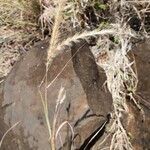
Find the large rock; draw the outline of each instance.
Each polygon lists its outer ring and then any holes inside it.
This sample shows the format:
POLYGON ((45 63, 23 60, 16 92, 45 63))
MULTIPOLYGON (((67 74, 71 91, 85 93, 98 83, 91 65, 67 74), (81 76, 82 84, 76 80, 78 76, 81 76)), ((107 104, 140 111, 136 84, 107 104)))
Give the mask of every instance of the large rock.
MULTIPOLYGON (((61 107, 58 119, 57 128, 63 121, 68 120, 73 127, 75 135, 74 142, 71 141, 70 132, 68 138, 67 136, 69 128, 65 127, 61 130, 62 141, 64 145, 64 150, 75 149, 81 149, 80 145, 86 145, 85 140, 99 127, 106 121, 105 117, 111 110, 111 97, 109 93, 105 93, 104 89, 102 88, 103 84, 106 79, 103 70, 97 67, 87 44, 81 41, 80 45, 72 45, 72 52, 68 51, 58 56, 54 61, 49 70, 48 77, 48 84, 62 71, 62 72, 55 81, 48 89, 48 101, 50 122, 53 123, 53 118, 58 94, 61 86, 65 87, 66 93, 66 98, 61 107), (73 63, 69 60, 76 53, 78 54, 73 57, 73 63), (67 62, 67 64, 64 70, 63 68, 67 62)), ((20 125, 16 126, 5 138, 2 145, 2 149, 10 150, 14 150, 18 149, 23 150, 48 150, 50 147, 48 140, 49 137, 44 115, 41 99, 38 91, 38 87, 42 80, 45 74, 45 66, 46 50, 49 44, 41 42, 30 51, 25 54, 15 66, 7 78, 0 93, 0 103, 2 107, 0 111, 1 115, 0 130, 0 137, 7 131, 7 129, 20 120, 20 125)), ((127 114, 127 122, 124 123, 126 129, 135 150, 149 150, 150 132, 149 127, 150 121, 149 117, 150 111, 150 68, 150 46, 149 40, 144 43, 138 44, 136 48, 132 51, 136 62, 137 71, 139 80, 138 87, 135 97, 141 105, 145 113, 145 120, 143 123, 141 113, 131 100, 128 103, 130 114, 127 114)), ((100 140, 93 145, 93 150, 100 149, 104 147, 109 147, 111 136, 102 144, 101 143, 108 134, 107 132, 102 134, 100 140)), ((57 148, 61 146, 59 138, 56 140, 57 148)), ((41 87, 42 94, 44 94, 44 83, 41 87)))
POLYGON ((150 75, 150 39, 149 39, 144 42, 135 46, 132 52, 131 57, 132 61, 134 58, 135 62, 135 66, 137 71, 138 81, 138 83, 137 90, 134 96, 137 103, 139 103, 144 112, 144 117, 142 111, 137 108, 133 102, 134 101, 128 101, 129 113, 126 127, 127 129, 128 134, 129 133, 131 137, 131 141, 133 146, 135 150, 149 150, 150 148, 150 142, 149 144, 150 138, 150 127, 149 129, 150 121, 150 75))
MULTIPOLYGON (((93 58, 92 54, 89 49, 86 43, 84 41, 84 45, 82 48, 73 59, 80 60, 79 62, 72 64, 70 51, 61 54, 55 58, 49 70, 48 75, 48 84, 60 73, 60 74, 54 82, 48 89, 48 102, 50 123, 53 124, 53 118, 55 111, 56 102, 59 91, 62 85, 66 91, 66 98, 61 106, 57 124, 57 129, 63 121, 68 120, 70 124, 74 127, 75 134, 80 136, 80 140, 74 139, 76 144, 74 144, 74 148, 79 147, 90 134, 105 121, 105 117, 111 110, 111 98, 110 94, 106 93, 102 87, 106 79, 104 74, 102 70, 97 67, 93 58), (89 112, 99 116, 97 118, 93 114, 94 119, 88 119, 86 113, 89 109, 89 105, 91 109, 89 112), (81 130, 84 133, 86 134, 80 134, 81 130), (89 124, 85 128, 84 124, 89 124), (76 74, 74 71, 74 67, 75 68, 76 74), (81 123, 84 118, 83 124, 81 123)), ((47 126, 45 120, 43 108, 42 103, 39 92, 39 86, 41 82, 45 75, 45 67, 46 51, 48 44, 44 42, 38 44, 30 51, 23 55, 19 62, 17 62, 5 81, 1 99, 2 111, 1 116, 3 119, 3 123, 8 125, 10 127, 20 120, 20 124, 13 129, 13 133, 16 135, 14 140, 15 142, 21 150, 28 150, 32 149, 41 150, 47 150, 50 148, 49 141, 48 142, 49 136, 47 126)), ((62 140, 65 146, 67 145, 65 139, 68 141, 66 137, 68 133, 68 128, 64 127, 61 132, 62 140)), ((43 95, 44 95, 45 84, 42 85, 40 89, 43 95)), ((59 137, 56 141, 58 149, 61 145, 59 137)), ((12 149, 7 146, 7 144, 3 144, 3 149, 12 149)), ((78 45, 77 47, 73 47, 75 51, 78 50, 78 45)), ((6 138, 3 142, 9 143, 6 138)), ((70 149, 68 147, 64 149, 70 149)))

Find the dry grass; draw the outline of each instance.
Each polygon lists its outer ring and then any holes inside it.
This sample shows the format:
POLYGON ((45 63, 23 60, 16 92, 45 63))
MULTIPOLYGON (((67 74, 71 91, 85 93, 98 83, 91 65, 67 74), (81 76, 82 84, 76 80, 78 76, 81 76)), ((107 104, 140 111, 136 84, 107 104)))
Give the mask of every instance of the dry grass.
POLYGON ((63 1, 59 1, 59 3, 58 8, 56 12, 55 21, 53 27, 51 38, 50 42, 50 46, 47 53, 47 60, 48 66, 49 64, 55 56, 56 50, 57 52, 56 48, 58 44, 59 40, 60 30, 60 26, 63 19, 62 12, 63 14, 63 7, 65 6, 66 0, 61 0, 63 1))
MULTIPOLYGON (((130 62, 126 54, 131 50, 131 38, 139 38, 139 34, 146 38, 149 37, 149 33, 143 18, 144 14, 150 11, 150 4, 148 1, 144 1, 132 0, 134 1, 121 0, 120 2, 113 0, 109 4, 109 8, 113 13, 113 17, 115 16, 114 24, 110 25, 102 30, 98 28, 91 31, 85 31, 81 33, 78 33, 71 37, 67 38, 63 41, 59 42, 61 23, 64 18, 70 23, 71 20, 72 26, 69 27, 76 27, 80 26, 80 20, 77 16, 78 13, 83 13, 86 6, 90 4, 90 0, 75 1, 75 2, 70 1, 66 6, 66 0, 53 1, 53 4, 40 1, 33 0, 35 1, 21 0, 19 3, 17 0, 13 1, 7 0, 0 0, 0 5, 2 9, 0 11, 1 15, 0 18, 0 23, 5 29, 1 27, 1 32, 9 29, 11 34, 8 35, 7 32, 0 36, 0 42, 4 40, 13 41, 17 41, 17 45, 21 41, 32 32, 32 35, 36 35, 34 31, 36 30, 38 25, 37 23, 38 17, 42 25, 41 30, 43 30, 48 27, 51 33, 50 47, 47 51, 46 74, 44 79, 45 83, 45 92, 44 98, 40 91, 40 93, 49 134, 50 139, 50 145, 52 150, 56 150, 56 140, 62 127, 67 124, 71 127, 71 131, 73 132, 71 125, 66 121, 61 124, 57 129, 56 125, 58 118, 60 107, 65 99, 66 95, 64 88, 61 88, 59 92, 56 106, 55 111, 53 123, 50 122, 48 111, 48 107, 47 88, 52 84, 48 85, 47 80, 48 76, 47 75, 48 70, 54 58, 66 48, 66 46, 70 46, 72 42, 78 43, 82 39, 87 39, 92 36, 97 38, 97 45, 91 49, 98 64, 104 69, 107 77, 107 86, 111 94, 112 94, 114 111, 113 110, 114 121, 111 127, 111 132, 114 133, 111 141, 110 150, 123 150, 124 148, 128 150, 132 150, 133 149, 126 131, 123 126, 121 121, 123 114, 128 112, 128 108, 126 104, 126 99, 127 93, 139 108, 140 107, 136 102, 132 95, 135 93, 137 86, 138 81, 136 73, 134 71, 132 66, 135 62, 130 62), (132 13, 141 20, 141 26, 139 31, 135 32, 129 27, 128 23, 131 17, 131 13, 132 13), (106 60, 104 57, 99 57, 102 51, 107 54, 106 60), (26 34, 21 34, 25 31, 32 26, 32 30, 26 34), (115 41, 113 42, 109 39, 110 35, 114 37, 115 41), (66 12, 71 15, 68 18, 64 15, 66 12), (49 12, 52 8, 56 14, 49 12), (117 11, 118 7, 120 8, 120 12, 117 11), (132 12, 128 12, 129 8, 132 12), (16 34, 16 28, 18 32, 16 34), (53 5, 55 5, 55 9, 53 5)), ((3 62, 3 60, 7 54, 4 53, 3 59, 0 59, 0 62, 3 62)), ((2 74, 7 75, 8 71, 4 72, 2 69, 2 74)), ((13 57, 18 57, 18 54, 13 57)), ((87 29, 86 27, 83 29, 87 29)), ((7 45, 9 45, 9 41, 7 45)))
POLYGON ((28 1, 30 0, 22 0, 20 1, 16 0, 10 1, 12 0, 0 0, 0 8, 1 6, 0 13, 0 54, 1 52, 0 59, 0 71, 1 69, 0 77, 6 76, 10 71, 15 61, 19 59, 20 52, 22 53, 28 49, 32 43, 33 40, 38 39, 38 37, 40 37, 39 33, 37 31, 38 26, 37 22, 40 11, 40 6, 38 0, 28 1))
POLYGON ((15 123, 12 127, 11 127, 7 130, 0 141, 0 150, 2 146, 2 144, 3 142, 8 133, 16 127, 20 122, 15 123))
POLYGON ((61 136, 59 134, 62 128, 66 125, 68 125, 70 128, 72 135, 73 138, 74 136, 74 132, 72 127, 68 121, 65 121, 60 124, 58 128, 57 127, 57 122, 59 119, 58 117, 59 115, 62 104, 63 104, 66 97, 66 93, 64 88, 62 87, 61 87, 58 94, 58 99, 57 97, 56 103, 55 110, 53 118, 53 122, 50 122, 49 114, 48 110, 48 106, 46 105, 48 105, 45 100, 40 90, 39 91, 43 106, 44 113, 49 134, 50 148, 52 150, 56 150, 57 145, 56 144, 57 139, 58 141, 58 135, 61 140, 61 136))
POLYGON ((123 113, 127 113, 128 109, 126 103, 126 97, 127 91, 130 89, 134 94, 137 84, 137 79, 136 75, 132 69, 132 64, 134 63, 129 62, 127 55, 131 47, 130 44, 130 40, 131 36, 135 35, 131 32, 131 30, 127 28, 123 28, 123 26, 118 27, 117 25, 115 34, 111 34, 116 38, 117 38, 118 42, 110 52, 107 48, 108 47, 109 49, 111 44, 112 46, 112 43, 109 39, 106 44, 106 36, 103 41, 103 39, 102 38, 99 44, 101 45, 105 44, 105 48, 100 50, 104 52, 107 54, 107 58, 105 60, 104 57, 98 57, 98 55, 95 55, 96 53, 93 54, 97 57, 97 62, 105 71, 107 78, 107 86, 109 90, 112 95, 114 111, 113 112, 114 118, 114 122, 110 130, 114 133, 112 139, 110 149, 113 150, 117 149, 121 150, 126 149, 130 150, 133 148, 132 147, 125 129, 124 128, 122 124, 121 119, 123 117, 123 113), (125 84, 127 85, 125 88, 125 84))
POLYGON ((66 97, 66 93, 64 92, 64 88, 62 88, 60 89, 56 103, 56 105, 53 119, 53 123, 51 123, 49 119, 48 108, 48 101, 47 94, 48 96, 47 85, 48 85, 47 82, 48 75, 47 77, 48 70, 51 64, 57 53, 57 48, 56 50, 59 40, 60 30, 60 26, 63 18, 62 15, 63 8, 65 5, 66 0, 61 0, 63 1, 59 1, 56 11, 55 19, 54 24, 52 29, 52 33, 50 41, 50 45, 47 51, 47 55, 46 70, 46 74, 44 79, 45 83, 45 93, 44 98, 42 95, 40 91, 39 90, 41 97, 44 110, 44 114, 46 119, 47 128, 48 126, 49 136, 50 146, 51 150, 55 150, 56 148, 56 140, 61 129, 64 125, 68 124, 71 129, 71 130, 73 134, 73 130, 70 124, 66 121, 65 121, 62 123, 60 125, 57 130, 56 125, 58 120, 58 116, 61 104, 62 104, 66 97))
POLYGON ((143 8, 142 10, 138 10, 138 6, 137 5, 139 2, 135 1, 134 2, 122 0, 120 4, 119 3, 113 4, 116 6, 120 6, 121 8, 121 12, 119 13, 123 13, 119 16, 120 15, 118 13, 114 14, 119 18, 115 21, 121 25, 117 27, 118 31, 112 35, 117 39, 117 43, 112 43, 113 42, 108 39, 110 37, 100 38, 98 45, 100 46, 101 50, 102 51, 95 51, 95 48, 94 51, 95 57, 97 57, 98 63, 105 71, 107 78, 107 86, 111 94, 112 94, 114 110, 113 113, 114 117, 114 121, 111 127, 111 131, 113 134, 110 147, 111 150, 121 150, 125 149, 128 150, 132 150, 133 148, 127 133, 121 121, 124 116, 124 113, 128 115, 128 108, 126 102, 126 96, 128 95, 133 101, 140 110, 142 110, 141 108, 133 97, 133 94, 135 94, 137 88, 138 80, 136 72, 134 72, 133 67, 134 62, 130 62, 127 55, 131 48, 132 43, 131 42, 131 37, 134 38, 138 38, 139 33, 140 34, 147 38, 148 36, 149 38, 149 34, 146 30, 146 27, 144 26, 144 22, 142 22, 143 25, 139 31, 140 32, 134 32, 129 28, 127 24, 122 24, 127 20, 126 16, 130 16, 127 11, 129 7, 133 7, 137 14, 138 14, 143 10, 147 11, 149 4, 144 2, 145 1, 140 1, 141 4, 142 3, 143 8), (102 54, 100 53, 104 51, 107 56, 105 60, 103 57, 98 57, 98 53, 102 54), (113 49, 112 47, 111 49, 112 45, 113 44, 113 49))
POLYGON ((17 28, 21 27, 22 28, 27 25, 28 26, 36 26, 36 20, 38 19, 37 15, 38 16, 40 12, 40 6, 38 0, 28 1, 30 0, 23 0, 19 1, 15 0, 14 1, 8 0, 0 0, 0 8, 1 6, 0 14, 3 14, 0 17, 0 24, 2 25, 9 26, 13 26, 13 28, 17 28))

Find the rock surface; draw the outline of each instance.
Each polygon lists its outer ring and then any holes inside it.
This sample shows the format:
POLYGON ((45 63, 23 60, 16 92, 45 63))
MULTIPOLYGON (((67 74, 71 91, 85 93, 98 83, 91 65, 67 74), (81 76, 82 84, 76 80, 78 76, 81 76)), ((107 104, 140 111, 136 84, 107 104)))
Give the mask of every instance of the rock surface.
MULTIPOLYGON (((67 120, 74 128, 74 133, 75 135, 74 142, 72 143, 69 130, 66 126, 62 128, 60 135, 61 135, 65 150, 73 149, 80 149, 83 145, 86 139, 99 127, 106 121, 105 117, 111 110, 111 98, 108 92, 106 94, 102 86, 106 79, 102 70, 96 66, 93 56, 92 56, 86 43, 82 40, 81 45, 73 45, 72 49, 72 53, 69 51, 56 57, 48 73, 48 84, 60 73, 58 77, 48 89, 48 101, 50 122, 52 123, 58 94, 61 86, 65 87, 66 93, 66 98, 61 107, 57 124, 57 128, 63 121, 67 120), (73 57, 73 64, 70 58, 77 52, 76 57, 73 57), (82 46, 81 50, 78 49, 82 46), (70 137, 67 137, 68 133, 70 137)), ((47 127, 45 121, 42 103, 38 90, 38 88, 45 74, 45 66, 46 50, 48 45, 45 41, 36 45, 35 48, 25 54, 15 66, 0 88, 0 103, 1 107, 0 112, 1 116, 0 125, 0 137, 13 125, 20 120, 20 124, 13 129, 5 138, 2 145, 2 150, 49 150, 50 148, 48 140, 49 137, 47 127)), ((134 105, 130 100, 128 104, 130 110, 131 115, 127 117, 128 121, 126 124, 126 129, 131 137, 131 141, 135 150, 150 150, 150 130, 149 128, 150 120, 149 116, 150 112, 150 47, 149 40, 144 43, 141 43, 134 48, 133 53, 135 58, 139 80, 138 89, 136 94, 136 98, 140 103, 145 113, 145 121, 142 122, 140 111, 134 105)), ((106 132, 101 139, 94 145, 92 149, 95 150, 101 149, 101 142, 107 134, 106 132)), ((57 148, 62 147, 59 137, 57 140, 57 148)), ((103 143, 106 148, 109 143, 110 139, 103 143)), ((42 93, 44 94, 44 83, 41 88, 42 93)))
MULTIPOLYGON (((16 140, 17 148, 23 150, 28 150, 32 149, 41 150, 48 150, 50 146, 49 147, 48 139, 49 137, 47 127, 44 116, 42 103, 39 92, 38 93, 40 83, 45 75, 45 66, 46 50, 49 44, 45 43, 39 43, 34 49, 26 53, 14 67, 11 72, 8 76, 4 84, 1 101, 2 108, 3 108, 1 117, 5 119, 2 121, 10 127, 16 123, 16 122, 20 121, 20 125, 16 126, 12 131, 17 135, 16 140)), ((82 67, 79 71, 84 68, 84 72, 82 72, 77 75, 74 71, 73 65, 71 60, 71 56, 70 52, 67 52, 58 56, 54 61, 49 70, 48 75, 48 84, 60 73, 60 74, 54 82, 48 89, 48 98, 49 114, 50 122, 53 123, 53 117, 54 115, 57 97, 61 86, 65 87, 66 93, 66 98, 60 109, 58 119, 57 128, 63 121, 68 120, 71 125, 74 126, 78 120, 79 124, 74 129, 75 134, 80 135, 80 139, 73 147, 79 147, 84 141, 84 139, 90 135, 93 130, 104 122, 105 117, 101 116, 95 118, 93 114, 94 123, 91 119, 87 119, 85 114, 89 108, 87 102, 87 98, 90 103, 90 107, 92 104, 92 110, 94 110, 89 112, 92 113, 106 116, 106 114, 110 112, 111 103, 107 103, 106 99, 100 97, 100 96, 96 99, 92 98, 94 96, 99 94, 99 87, 102 91, 102 86, 105 80, 105 76, 104 73, 101 73, 102 80, 101 81, 101 87, 99 86, 96 91, 93 91, 91 86, 101 80, 94 79, 94 83, 91 79, 99 74, 97 67, 96 74, 91 72, 91 68, 94 72, 95 66, 94 61, 89 54, 89 50, 87 46, 83 46, 83 48, 78 53, 76 58, 81 60, 81 59, 85 58, 85 63, 81 62, 82 67), (104 100, 106 105, 107 104, 109 111, 102 112, 104 107, 101 107, 101 104, 104 100), (87 86, 88 84, 89 88, 85 90, 85 86, 82 87, 81 83, 83 84, 88 81, 87 86), (89 125, 86 127, 82 125, 82 118, 85 118, 84 123, 89 125), (80 83, 84 76, 87 80, 84 80, 80 83), (91 124, 95 128, 89 128, 91 124), (81 135, 80 133, 81 131, 86 134, 81 135), (91 102, 95 100, 95 104, 91 102), (91 97, 92 101, 89 101, 91 97), (80 76, 82 79, 79 80, 80 76)), ((65 143, 65 138, 67 134, 67 129, 68 128, 64 127, 61 132, 62 138, 62 142, 65 143)), ((45 85, 43 83, 40 91, 44 94, 45 85)), ((59 138, 57 140, 57 147, 61 146, 59 138)), ((1 145, 5 147, 8 150, 10 148, 5 145, 1 145)), ((74 63, 74 68, 76 65, 74 63)), ((106 97, 108 97, 106 93, 106 97)))
POLYGON ((149 144, 150 138, 150 127, 149 129, 150 121, 150 39, 148 40, 147 40, 143 43, 135 45, 137 46, 132 50, 133 54, 137 71, 138 79, 138 85, 137 90, 135 94, 135 98, 141 106, 144 112, 144 118, 143 117, 141 113, 133 103, 134 102, 129 101, 128 103, 130 114, 128 117, 127 130, 131 135, 131 141, 133 145, 135 150, 149 150, 150 148, 150 142, 149 144))

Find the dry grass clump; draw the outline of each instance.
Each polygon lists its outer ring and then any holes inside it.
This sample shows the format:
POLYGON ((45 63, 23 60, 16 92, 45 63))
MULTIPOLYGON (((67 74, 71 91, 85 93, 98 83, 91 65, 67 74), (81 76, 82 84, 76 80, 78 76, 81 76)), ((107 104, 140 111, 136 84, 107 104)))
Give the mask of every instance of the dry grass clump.
POLYGON ((127 24, 140 35, 144 36, 144 37, 148 38, 150 34, 150 4, 149 0, 121 0, 120 2, 116 1, 114 1, 110 9, 112 10, 110 11, 114 11, 114 14, 118 22, 120 20, 127 24), (116 10, 119 9, 119 12, 116 10))
POLYGON ((148 27, 150 24, 147 19, 149 14, 149 9, 150 3, 147 1, 135 1, 137 0, 131 1, 123 0, 118 3, 118 1, 112 1, 112 4, 110 8, 116 18, 115 22, 116 22, 120 25, 117 27, 118 31, 112 35, 113 39, 111 41, 109 36, 101 37, 98 41, 97 46, 93 48, 94 54, 98 63, 105 71, 107 78, 107 86, 109 90, 112 95, 114 108, 113 115, 114 120, 110 130, 113 134, 111 141, 110 150, 122 150, 124 149, 129 150, 133 149, 131 142, 130 144, 130 139, 127 132, 124 127, 122 121, 124 114, 128 114, 128 108, 126 102, 126 98, 129 97, 136 105, 143 115, 144 115, 140 106, 136 100, 135 100, 133 95, 135 94, 137 88, 138 80, 135 70, 133 70, 133 66, 134 62, 130 62, 128 58, 128 53, 131 49, 132 45, 131 39, 139 38, 139 34, 142 37, 149 37, 149 31, 148 27), (120 10, 119 12, 117 11, 118 7, 120 10))
MULTIPOLYGON (((1 10, 0 11, 0 22, 1 28, 4 28, 5 26, 5 30, 12 30, 12 32, 16 32, 16 31, 20 34, 19 37, 19 38, 17 38, 18 34, 16 34, 13 36, 17 39, 12 38, 11 40, 17 40, 21 41, 24 36, 30 36, 31 33, 34 32, 33 34, 35 34, 34 30, 35 31, 38 25, 37 26, 37 21, 40 14, 40 5, 38 0, 28 1, 30 0, 13 0, 15 1, 7 0, 1 0, 0 3, 1 10), (21 35, 22 37, 21 39, 20 37, 21 35)), ((3 37, 2 32, 0 33, 1 37, 2 39, 3 37)))
POLYGON ((40 6, 38 0, 28 1, 30 0, 13 0, 15 1, 7 0, 1 0, 0 3, 1 10, 0 11, 1 16, 0 17, 0 23, 1 25, 10 26, 14 28, 23 28, 25 26, 37 26, 36 21, 40 12, 40 6))
POLYGON ((0 59, 0 71, 1 69, 0 77, 6 76, 10 71, 15 61, 18 60, 20 53, 22 53, 26 51, 32 44, 34 40, 38 39, 38 37, 40 37, 38 32, 37 31, 38 26, 37 22, 40 11, 40 5, 38 1, 39 0, 28 1, 30 0, 12 0, 14 1, 8 0, 0 0, 0 8, 1 6, 0 13, 0 54, 1 52, 0 59))
POLYGON ((132 66, 134 62, 130 62, 128 59, 127 53, 131 50, 130 38, 134 35, 129 28, 126 28, 122 26, 116 26, 116 31, 112 36, 117 40, 116 42, 112 42, 109 38, 109 36, 101 37, 99 41, 99 44, 101 49, 96 51, 95 47, 93 52, 96 58, 97 62, 97 64, 101 66, 104 70, 108 79, 106 81, 108 89, 112 95, 114 111, 113 109, 113 116, 114 120, 112 125, 111 127, 111 131, 113 134, 110 147, 111 150, 115 150, 117 149, 121 150, 125 149, 129 150, 133 149, 131 144, 127 133, 123 126, 122 121, 121 121, 124 113, 128 113, 128 108, 126 104, 126 96, 128 95, 128 91, 130 91, 130 94, 134 93, 136 89, 137 83, 137 77, 132 68, 132 66))
POLYGON ((73 1, 69 1, 69 5, 67 5, 67 10, 66 15, 67 13, 68 19, 69 17, 72 23, 73 27, 73 28, 80 29, 88 30, 92 30, 98 27, 99 27, 100 24, 105 24, 103 23, 109 22, 111 17, 109 9, 109 2, 93 0, 75 0, 73 1))
POLYGON ((128 53, 131 49, 132 44, 131 39, 135 38, 139 38, 139 35, 143 35, 140 37, 149 37, 149 31, 145 23, 145 19, 139 16, 141 12, 147 13, 149 9, 150 4, 146 1, 127 1, 123 0, 118 3, 118 1, 114 2, 111 8, 113 10, 116 17, 116 21, 119 25, 115 34, 112 35, 113 39, 110 40, 110 36, 101 37, 98 41, 97 46, 93 48, 93 52, 96 58, 97 62, 105 71, 107 78, 107 86, 109 90, 112 95, 114 108, 113 115, 114 121, 111 127, 111 131, 113 134, 110 147, 111 150, 122 150, 124 149, 129 150, 133 149, 132 145, 128 136, 128 134, 123 125, 122 121, 124 114, 128 114, 128 108, 126 102, 126 98, 129 97, 136 105, 143 115, 144 114, 140 106, 136 100, 135 100, 133 95, 135 94, 137 88, 138 80, 135 70, 133 70, 133 66, 134 62, 130 62, 128 58, 128 53), (121 8, 119 12, 115 11, 119 8, 117 7, 121 8), (134 22, 136 20, 138 16, 138 22, 134 22), (140 2, 140 8, 138 7, 140 2), (132 15, 130 14, 134 11, 132 15), (133 19, 131 23, 131 19, 133 19))

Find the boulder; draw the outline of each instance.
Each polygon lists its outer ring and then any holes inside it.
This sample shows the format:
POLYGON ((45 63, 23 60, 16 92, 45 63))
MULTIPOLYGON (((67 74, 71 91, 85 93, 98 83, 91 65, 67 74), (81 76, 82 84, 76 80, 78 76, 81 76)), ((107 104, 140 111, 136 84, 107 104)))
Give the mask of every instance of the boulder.
MULTIPOLYGON (((79 147, 84 141, 83 139, 87 137, 94 131, 96 127, 100 126, 104 121, 106 116, 111 110, 111 99, 110 94, 103 95, 104 91, 103 85, 106 79, 104 72, 99 68, 97 67, 89 48, 84 40, 84 45, 81 49, 77 54, 73 56, 73 52, 69 51, 69 50, 57 56, 50 67, 48 73, 48 84, 54 80, 53 84, 48 88, 48 105, 50 124, 53 124, 53 122, 58 94, 61 87, 64 87, 66 92, 66 98, 62 104, 61 104, 57 121, 56 128, 58 128, 64 121, 68 121, 74 129, 74 135, 80 135, 80 140, 73 145, 75 149, 75 147, 79 147), (91 118, 97 116, 94 122, 86 116, 90 113, 91 114, 91 118), (87 128, 82 124, 82 120, 84 120, 83 124, 88 124, 87 128), (87 134, 79 134, 85 132, 87 134), (110 99, 107 101, 108 97, 110 99)), ((18 136, 16 136, 17 145, 23 150, 37 149, 40 150, 48 150, 50 147, 48 139, 49 139, 49 135, 47 127, 45 120, 44 112, 42 102, 39 92, 39 86, 41 83, 40 91, 44 97, 45 83, 41 84, 42 81, 45 75, 46 51, 47 53, 48 43, 46 42, 41 42, 36 44, 36 46, 25 54, 22 57, 14 66, 12 70, 5 80, 2 92, 1 105, 3 109, 1 115, 5 124, 9 127, 13 126, 17 122, 21 123, 13 129, 13 133, 18 136)), ((67 126, 64 126, 60 132, 61 140, 58 137, 56 141, 57 148, 61 148, 62 144, 66 147, 66 145, 67 135, 72 143, 70 133, 67 126)), ((79 45, 71 48, 75 51, 78 50, 79 45)), ((81 46, 83 43, 81 41, 81 46)), ((5 140, 7 141, 7 137, 5 140)))

